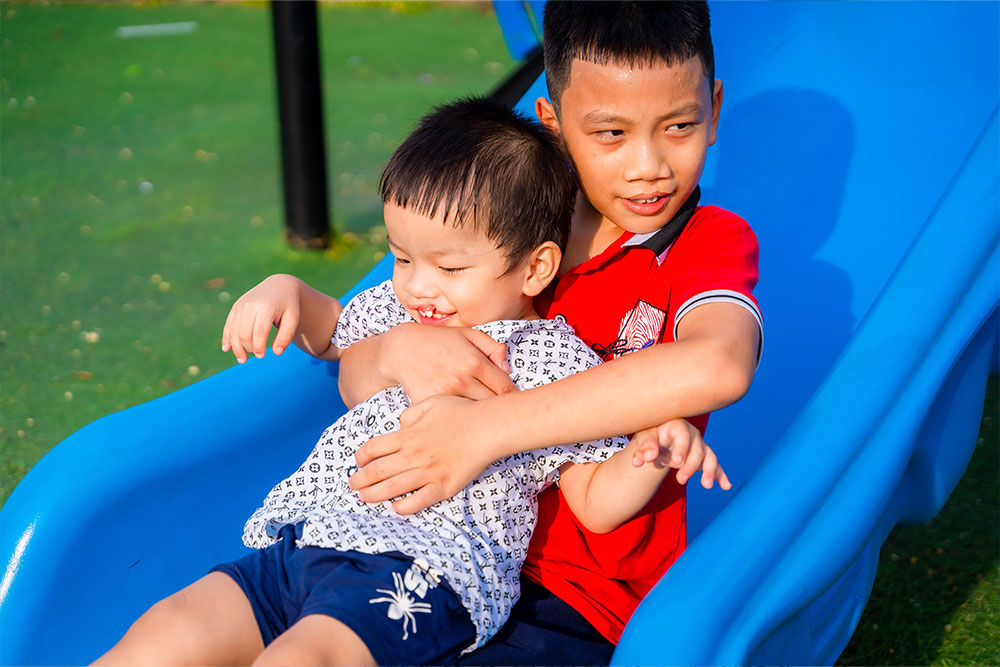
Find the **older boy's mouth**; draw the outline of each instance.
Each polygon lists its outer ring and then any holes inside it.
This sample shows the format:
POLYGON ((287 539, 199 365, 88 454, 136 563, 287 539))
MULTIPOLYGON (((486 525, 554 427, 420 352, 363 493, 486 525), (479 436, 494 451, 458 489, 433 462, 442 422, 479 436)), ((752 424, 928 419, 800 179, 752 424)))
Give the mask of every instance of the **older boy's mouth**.
POLYGON ((670 195, 664 194, 657 194, 632 198, 620 197, 619 199, 626 208, 635 213, 643 216, 656 215, 662 211, 670 200, 670 195))

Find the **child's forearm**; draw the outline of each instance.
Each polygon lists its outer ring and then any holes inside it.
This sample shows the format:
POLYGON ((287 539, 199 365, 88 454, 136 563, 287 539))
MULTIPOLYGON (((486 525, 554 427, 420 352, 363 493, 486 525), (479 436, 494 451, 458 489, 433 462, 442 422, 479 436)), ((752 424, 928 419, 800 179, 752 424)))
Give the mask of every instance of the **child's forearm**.
POLYGON ((412 402, 417 403, 430 396, 445 394, 477 400, 516 389, 508 374, 506 346, 477 329, 428 326, 415 323, 402 323, 384 334, 359 341, 341 355, 340 390, 346 405, 353 406, 389 386, 402 385, 412 402))
POLYGON ((312 356, 328 360, 339 360, 341 350, 331 343, 331 338, 343 308, 339 301, 311 287, 302 281, 295 278, 298 282, 299 306, 299 322, 292 340, 295 345, 312 356))
MULTIPOLYGON (((725 329, 716 329, 714 317, 705 318, 700 329, 674 343, 653 346, 556 382, 527 391, 502 395, 468 408, 477 412, 469 421, 478 422, 476 430, 482 435, 493 459, 540 447, 586 441, 641 430, 673 419, 703 414, 734 403, 748 391, 755 366, 759 330, 754 319, 737 311, 717 311, 727 318, 725 329)), ((707 312, 728 303, 702 307, 707 312)))
POLYGON ((479 401, 428 400, 400 431, 374 438, 357 450, 359 469, 350 482, 365 502, 380 502, 413 491, 417 492, 393 504, 397 511, 414 512, 458 492, 491 463, 506 456, 538 448, 592 440, 639 431, 674 419, 703 414, 736 402, 748 390, 756 364, 760 329, 755 318, 743 308, 726 302, 700 306, 684 318, 677 342, 652 346, 550 384, 524 391, 507 393, 479 401))
POLYGON ((560 486, 567 503, 575 516, 591 532, 606 533, 618 528, 642 509, 654 495, 671 468, 650 463, 637 467, 632 462, 636 447, 632 443, 603 463, 570 464, 561 469, 560 486))
POLYGON ((360 340, 341 352, 341 361, 338 380, 342 399, 347 407, 351 408, 378 392, 397 383, 391 378, 379 372, 378 359, 384 358, 384 348, 388 334, 382 334, 360 340))

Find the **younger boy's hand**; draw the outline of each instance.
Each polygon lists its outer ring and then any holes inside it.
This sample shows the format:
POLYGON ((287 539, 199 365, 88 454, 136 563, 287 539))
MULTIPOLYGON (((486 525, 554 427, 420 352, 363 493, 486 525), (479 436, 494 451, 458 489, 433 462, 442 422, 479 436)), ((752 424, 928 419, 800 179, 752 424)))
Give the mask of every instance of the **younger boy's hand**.
POLYGON ((632 462, 635 467, 651 464, 657 467, 668 467, 677 469, 676 478, 678 483, 685 484, 698 470, 702 471, 701 485, 705 488, 711 488, 716 480, 723 490, 730 490, 731 484, 712 449, 705 443, 699 431, 684 419, 678 419, 635 433, 630 444, 635 447, 632 462))
POLYGON ((240 365, 248 360, 248 352, 261 359, 266 352, 268 339, 272 326, 279 327, 272 346, 273 353, 279 356, 291 342, 299 325, 300 309, 299 281, 291 275, 272 275, 245 293, 234 304, 227 318, 222 335, 222 352, 232 351, 240 365))

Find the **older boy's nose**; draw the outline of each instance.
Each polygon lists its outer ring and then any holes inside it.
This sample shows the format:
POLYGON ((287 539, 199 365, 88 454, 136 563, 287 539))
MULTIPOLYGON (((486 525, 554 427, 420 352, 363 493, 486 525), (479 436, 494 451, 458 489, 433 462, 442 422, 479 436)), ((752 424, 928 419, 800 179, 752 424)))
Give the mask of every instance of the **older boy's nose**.
POLYGON ((653 182, 662 178, 669 177, 669 167, 658 149, 649 142, 637 142, 628 156, 628 161, 625 165, 622 176, 628 181, 640 181, 653 182))

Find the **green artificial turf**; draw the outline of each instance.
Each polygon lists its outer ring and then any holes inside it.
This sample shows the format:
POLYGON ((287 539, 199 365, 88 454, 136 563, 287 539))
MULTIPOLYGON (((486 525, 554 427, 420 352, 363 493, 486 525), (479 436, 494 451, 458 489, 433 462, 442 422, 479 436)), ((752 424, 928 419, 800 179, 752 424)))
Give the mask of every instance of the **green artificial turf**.
POLYGON ((852 640, 837 662, 841 665, 1000 665, 1000 512, 997 507, 1000 493, 1000 397, 998 377, 992 377, 988 387, 982 427, 970 465, 941 512, 927 524, 895 529, 882 548, 875 586, 852 640))
MULTIPOLYGON (((513 67, 490 9, 466 4, 394 3, 323 4, 320 11, 329 184, 338 243, 325 253, 292 250, 284 242, 269 12, 266 4, 0 3, 0 256, 0 501, 49 448, 91 420, 179 388, 232 365, 232 357, 218 351, 220 330, 233 299, 271 272, 291 272, 331 294, 343 293, 385 250, 376 185, 381 165, 414 122, 432 105, 465 94, 487 91, 513 67), (118 26, 196 21, 197 32, 166 37, 117 39, 118 26)), ((895 530, 885 546, 872 599, 840 664, 1000 664, 998 629, 997 382, 993 378, 981 437, 969 470, 941 515, 927 525, 895 530)))
POLYGON ((335 228, 345 233, 326 254, 292 250, 284 242, 270 17, 267 4, 72 4, 0 4, 0 180, 3 245, 0 254, 0 342, 3 346, 3 392, 0 401, 0 502, 47 449, 93 419, 163 394, 230 366, 234 358, 219 351, 221 327, 233 299, 271 273, 291 272, 333 295, 343 293, 385 251, 380 202, 375 192, 381 165, 428 107, 467 94, 488 92, 513 66, 489 8, 449 4, 321 5, 320 15, 329 183, 335 228), (199 24, 196 33, 131 39, 115 38, 117 27, 190 21, 199 24))

